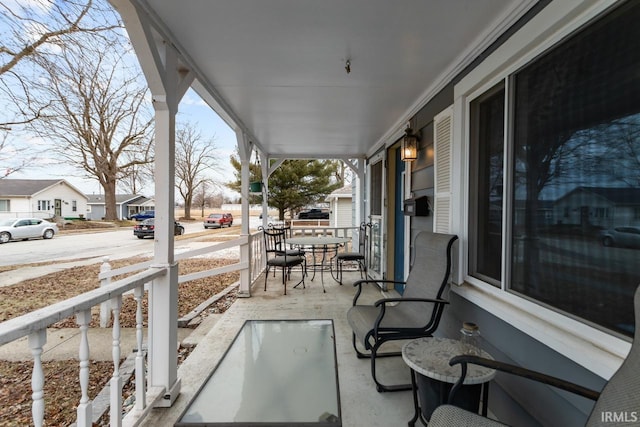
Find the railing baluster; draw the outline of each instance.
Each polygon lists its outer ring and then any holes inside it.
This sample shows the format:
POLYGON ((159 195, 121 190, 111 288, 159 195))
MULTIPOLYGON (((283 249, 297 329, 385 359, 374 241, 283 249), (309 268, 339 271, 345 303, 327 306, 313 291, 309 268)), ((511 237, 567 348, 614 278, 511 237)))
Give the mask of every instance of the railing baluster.
MULTIPOLYGON (((109 320, 110 314, 110 310, 109 301, 105 301, 100 304, 100 328, 106 328, 109 320)), ((100 267, 100 275, 106 274, 111 270, 111 266, 108 261, 110 257, 106 256, 103 258, 103 262, 100 267)), ((111 282, 111 277, 105 277, 100 280, 100 285, 101 287, 109 285, 111 282)))
POLYGON ((79 361, 80 370, 79 375, 81 390, 81 396, 80 403, 77 408, 77 425, 81 427, 92 427, 92 404, 89 398, 88 392, 89 380, 89 352, 88 331, 89 323, 91 319, 91 310, 84 310, 76 314, 76 321, 79 326, 80 332, 79 361))
POLYGON ((34 360, 31 383, 32 385, 32 417, 34 426, 39 427, 43 426, 44 418, 44 375, 41 357, 46 340, 46 328, 29 334, 28 341, 34 360))
POLYGON ((144 410, 146 406, 146 380, 145 363, 143 349, 143 320, 142 301, 144 290, 144 286, 135 288, 134 293, 134 298, 136 302, 136 334, 137 350, 135 362, 135 389, 136 395, 135 408, 138 410, 144 410))
POLYGON ((120 374, 120 356, 121 352, 120 341, 121 332, 120 325, 120 311, 122 303, 122 295, 118 295, 110 300, 113 315, 112 340, 112 358, 114 366, 114 370, 113 375, 110 381, 110 425, 113 427, 120 427, 122 424, 122 404, 123 400, 122 395, 123 383, 120 374))

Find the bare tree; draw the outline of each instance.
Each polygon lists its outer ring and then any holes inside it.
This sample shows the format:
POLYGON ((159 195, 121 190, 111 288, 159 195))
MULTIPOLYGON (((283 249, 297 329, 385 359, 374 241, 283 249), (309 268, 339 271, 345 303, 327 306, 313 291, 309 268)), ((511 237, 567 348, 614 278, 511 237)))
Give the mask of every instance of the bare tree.
POLYGON ((214 155, 216 148, 214 138, 205 141, 192 123, 187 123, 178 127, 176 134, 176 156, 175 160, 176 170, 176 186, 184 200, 185 204, 185 219, 191 219, 191 208, 195 194, 199 187, 210 180, 204 175, 207 169, 214 170, 219 166, 214 155))
MULTIPOLYGON (((125 164, 130 164, 130 166, 125 168, 121 168, 118 180, 118 187, 127 193, 134 194, 138 194, 144 189, 146 185, 153 181, 153 164, 151 163, 141 165, 136 163, 130 152, 125 152, 125 164)), ((149 157, 153 157, 150 152, 149 157)))
MULTIPOLYGON (((97 37, 104 32, 109 32, 122 26, 116 13, 106 0, 67 0, 63 2, 46 0, 24 2, 1 0, 0 5, 0 103, 3 107, 0 113, 0 131, 8 131, 19 132, 23 126, 41 118, 49 103, 41 97, 35 102, 38 97, 33 82, 41 78, 42 71, 39 64, 35 59, 41 56, 55 56, 67 40, 79 34, 88 34, 97 37)), ((38 154, 31 148, 22 147, 16 143, 17 138, 9 138, 5 133, 0 144, 0 167, 4 172, 0 173, 0 177, 5 177, 34 163, 38 154)))
POLYGON ((205 217, 205 208, 220 208, 224 201, 224 195, 218 190, 216 185, 211 180, 204 180, 194 193, 194 196, 192 202, 193 207, 199 207, 201 211, 200 216, 205 217))
POLYGON ((53 142, 56 154, 67 163, 82 169, 87 177, 98 180, 105 193, 105 219, 112 220, 117 218, 115 195, 117 182, 123 172, 137 165, 143 165, 152 161, 150 154, 153 121, 146 87, 141 80, 139 70, 129 64, 127 54, 131 46, 120 35, 114 32, 110 38, 84 38, 81 43, 66 43, 53 61, 43 57, 39 59, 42 69, 46 71, 46 79, 42 79, 38 90, 47 106, 43 118, 31 123, 31 128, 41 136, 53 142))
POLYGON ((31 104, 32 98, 31 82, 37 77, 40 70, 32 68, 36 57, 46 54, 55 54, 69 38, 76 34, 91 34, 95 35, 121 27, 117 15, 105 0, 68 0, 61 2, 50 0, 42 0, 37 2, 0 1, 0 95, 14 107, 12 119, 0 120, 0 127, 28 123, 40 117, 41 109, 24 108, 31 104), (29 63, 30 67, 19 67, 19 64, 29 63))
POLYGON ((26 168, 33 162, 35 157, 29 153, 27 147, 20 147, 8 143, 9 134, 7 130, 0 129, 1 134, 0 135, 0 179, 5 178, 14 173, 26 168))

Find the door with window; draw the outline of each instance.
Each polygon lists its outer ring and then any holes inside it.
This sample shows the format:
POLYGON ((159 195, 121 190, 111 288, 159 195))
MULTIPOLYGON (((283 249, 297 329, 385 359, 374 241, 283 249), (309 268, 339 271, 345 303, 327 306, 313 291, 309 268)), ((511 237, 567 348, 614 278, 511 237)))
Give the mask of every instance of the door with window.
POLYGON ((384 274, 383 267, 385 262, 384 257, 384 247, 385 239, 383 215, 384 213, 384 199, 385 195, 384 184, 384 153, 381 153, 370 159, 368 166, 368 190, 369 222, 371 223, 369 245, 368 270, 371 277, 375 279, 384 279, 384 274))

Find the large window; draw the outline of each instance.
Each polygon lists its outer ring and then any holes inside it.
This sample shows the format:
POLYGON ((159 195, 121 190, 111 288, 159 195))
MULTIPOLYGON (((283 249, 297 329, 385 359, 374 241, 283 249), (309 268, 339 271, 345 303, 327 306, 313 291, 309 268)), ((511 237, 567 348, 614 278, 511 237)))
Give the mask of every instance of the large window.
POLYGON ((49 200, 38 200, 38 211, 46 211, 51 210, 51 201, 49 200))
POLYGON ((0 212, 9 212, 10 210, 10 200, 2 199, 0 199, 0 212))
POLYGON ((506 78, 510 93, 494 88, 471 103, 471 173, 470 183, 471 231, 470 274, 575 317, 625 335, 632 335, 634 327, 632 294, 640 282, 640 220, 637 213, 640 208, 640 46, 640 2, 628 2, 570 37, 506 78), (509 179, 504 186, 509 210, 501 211, 503 175, 509 179), (507 119, 507 136, 501 132, 499 119, 507 119), (509 224, 507 235, 500 235, 502 220, 509 224), (507 164, 502 164, 504 145, 510 154, 507 164))

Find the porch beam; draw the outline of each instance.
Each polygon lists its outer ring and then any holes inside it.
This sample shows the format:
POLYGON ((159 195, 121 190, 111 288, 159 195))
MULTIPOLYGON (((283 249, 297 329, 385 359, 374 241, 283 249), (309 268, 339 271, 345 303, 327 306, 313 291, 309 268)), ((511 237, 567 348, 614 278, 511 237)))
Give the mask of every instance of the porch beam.
MULTIPOLYGON (((274 161, 273 165, 268 165, 268 176, 271 176, 279 166, 281 166, 286 159, 282 158, 278 159, 275 159, 275 163, 274 161)), ((272 159, 267 159, 267 161, 270 161, 272 159)))

